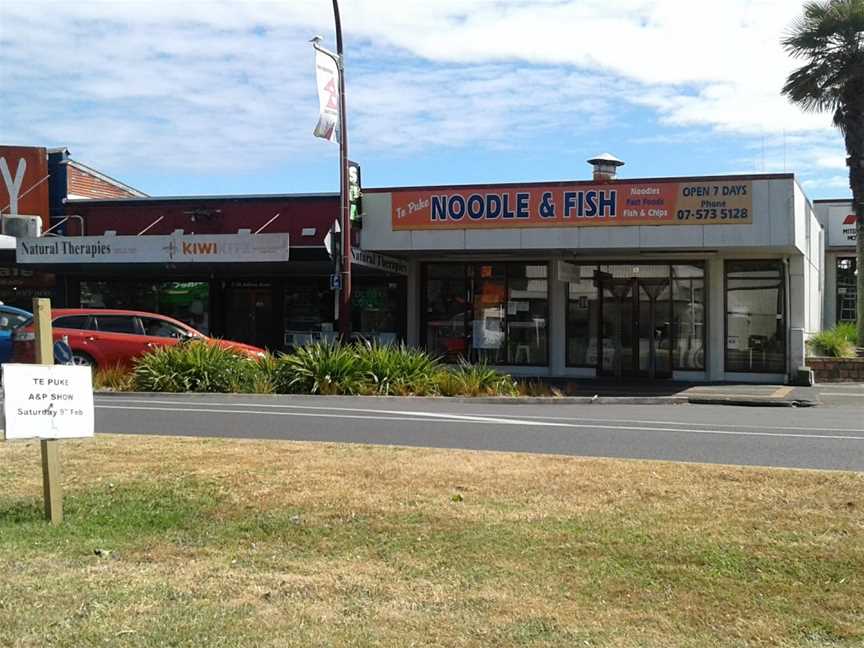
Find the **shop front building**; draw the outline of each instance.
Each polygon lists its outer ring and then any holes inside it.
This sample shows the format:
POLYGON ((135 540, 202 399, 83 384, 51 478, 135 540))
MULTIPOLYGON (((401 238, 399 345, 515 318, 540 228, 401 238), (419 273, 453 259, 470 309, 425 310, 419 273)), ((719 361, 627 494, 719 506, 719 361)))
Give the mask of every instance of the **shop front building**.
MULTIPOLYGON (((67 217, 65 203, 70 198, 83 199, 111 197, 115 198, 142 197, 146 194, 71 158, 67 148, 0 146, 0 178, 0 213, 4 218, 17 217, 31 218, 37 221, 31 234, 39 235, 43 232, 56 235, 66 233, 66 224, 78 216, 67 217)), ((10 237, 0 248, 0 302, 26 310, 32 308, 32 299, 40 297, 63 300, 63 289, 53 273, 22 266, 16 263, 15 240, 10 237)), ((8 231, 8 220, 3 220, 3 233, 17 235, 21 233, 8 231)))
POLYGON ((826 233, 825 276, 824 328, 830 328, 839 322, 856 322, 857 274, 856 245, 856 218, 851 200, 815 200, 814 207, 816 214, 826 233))
MULTIPOLYGON (((209 335, 245 342, 276 351, 285 351, 315 340, 335 339, 335 294, 330 285, 333 263, 325 242, 338 214, 338 194, 311 194, 297 195, 186 197, 66 200, 66 215, 74 214, 63 236, 18 241, 17 266, 21 271, 49 273, 55 277, 54 306, 147 310, 174 317, 209 335)), ((391 343, 405 339, 406 264, 400 260, 354 249, 352 329, 359 338, 391 343)))
POLYGON ((544 377, 601 377, 627 379, 783 382, 803 367, 805 338, 822 327, 823 229, 792 174, 616 180, 612 169, 595 166, 594 181, 374 189, 364 191, 363 248, 407 259, 407 339, 452 363, 462 358, 494 365, 517 375, 544 377))

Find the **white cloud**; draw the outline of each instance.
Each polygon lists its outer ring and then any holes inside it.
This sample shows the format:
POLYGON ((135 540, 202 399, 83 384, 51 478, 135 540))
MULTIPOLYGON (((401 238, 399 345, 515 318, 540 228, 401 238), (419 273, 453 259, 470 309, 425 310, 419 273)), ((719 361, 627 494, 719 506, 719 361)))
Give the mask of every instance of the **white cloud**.
MULTIPOLYGON (((352 144, 369 151, 420 150, 437 146, 517 147, 538 132, 594 132, 608 126, 627 105, 648 108, 663 124, 686 132, 743 135, 758 143, 763 138, 799 138, 788 161, 835 169, 843 149, 827 115, 805 114, 778 95, 784 79, 794 65, 780 48, 780 36, 801 11, 801 0, 728 0, 720 4, 679 0, 434 0, 344 0, 342 11, 346 34, 352 144)), ((327 0, 233 1, 99 1, 60 3, 37 0, 0 3, 0 46, 4 89, 3 138, 26 143, 67 144, 93 164, 113 166, 120 160, 186 169, 250 169, 317 146, 316 153, 336 151, 310 139, 317 111, 309 36, 320 31, 332 43, 331 5, 327 0)))

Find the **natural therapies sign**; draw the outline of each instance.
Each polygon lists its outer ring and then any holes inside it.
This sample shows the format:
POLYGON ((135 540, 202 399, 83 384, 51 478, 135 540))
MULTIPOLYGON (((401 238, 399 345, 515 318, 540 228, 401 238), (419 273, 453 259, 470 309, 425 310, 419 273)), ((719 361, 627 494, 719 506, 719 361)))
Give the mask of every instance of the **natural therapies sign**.
POLYGON ((238 262, 280 262, 289 260, 289 235, 285 233, 262 234, 190 235, 176 233, 171 235, 133 236, 104 235, 100 236, 23 238, 17 240, 16 257, 18 263, 197 263, 238 262))
POLYGON ((392 230, 420 230, 526 228, 586 226, 610 226, 747 224, 752 223, 752 182, 731 179, 720 181, 663 182, 632 183, 616 182, 604 184, 573 184, 405 190, 394 191, 392 195, 392 230))

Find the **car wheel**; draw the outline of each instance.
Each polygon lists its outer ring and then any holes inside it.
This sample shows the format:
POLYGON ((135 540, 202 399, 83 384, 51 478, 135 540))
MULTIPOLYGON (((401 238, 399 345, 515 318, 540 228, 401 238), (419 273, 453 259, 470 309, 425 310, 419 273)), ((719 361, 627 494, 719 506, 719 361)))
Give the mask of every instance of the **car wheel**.
POLYGON ((75 351, 72 357, 72 364, 76 366, 85 366, 90 367, 94 369, 96 368, 96 364, 92 357, 85 353, 81 352, 75 351))

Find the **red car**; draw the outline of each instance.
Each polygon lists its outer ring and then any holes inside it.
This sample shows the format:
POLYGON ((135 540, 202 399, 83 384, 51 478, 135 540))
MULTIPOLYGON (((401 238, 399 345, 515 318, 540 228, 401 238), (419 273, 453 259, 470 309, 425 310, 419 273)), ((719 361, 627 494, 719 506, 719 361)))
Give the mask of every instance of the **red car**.
MULTIPOLYGON (((172 318, 153 313, 124 310, 98 309, 56 309, 52 311, 53 335, 54 341, 66 337, 73 353, 74 364, 100 368, 117 366, 130 367, 135 358, 155 348, 174 345, 189 340, 202 340, 221 347, 233 349, 252 358, 262 357, 265 353, 262 349, 242 343, 210 338, 184 323, 172 318)), ((18 328, 13 335, 13 351, 12 362, 27 363, 35 362, 35 344, 34 325, 32 321, 18 328)))

